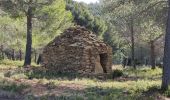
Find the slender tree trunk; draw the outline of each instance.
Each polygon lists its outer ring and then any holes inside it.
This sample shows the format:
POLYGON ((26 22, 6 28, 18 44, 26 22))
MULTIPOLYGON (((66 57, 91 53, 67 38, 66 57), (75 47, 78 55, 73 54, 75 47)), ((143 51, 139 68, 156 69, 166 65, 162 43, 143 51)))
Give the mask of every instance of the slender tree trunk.
POLYGON ((150 52, 151 56, 150 54, 151 62, 152 69, 155 69, 156 68, 155 59, 155 48, 154 41, 150 41, 150 52))
POLYGON ((42 55, 40 53, 37 61, 38 66, 42 61, 42 55))
POLYGON ((165 41, 164 54, 163 69, 162 84, 161 89, 164 91, 168 89, 168 86, 170 82, 170 0, 168 0, 169 7, 168 10, 168 14, 167 25, 166 30, 165 41))
POLYGON ((1 45, 1 55, 3 60, 4 58, 4 53, 3 48, 4 50, 3 45, 1 45))
MULTIPOLYGON (((32 8, 33 7, 29 6, 27 14, 27 37, 26 50, 25 59, 24 66, 31 65, 31 58, 32 44, 32 8)), ((30 4, 32 1, 33 0, 30 0, 30 4)))
POLYGON ((35 64, 37 61, 37 53, 35 49, 34 53, 35 51, 35 64))
POLYGON ((134 22, 133 24, 133 18, 131 18, 130 28, 131 38, 131 65, 132 65, 134 69, 136 69, 135 58, 135 50, 134 45, 135 47, 134 36, 134 27, 133 29, 134 25, 133 27, 134 22))
POLYGON ((145 59, 145 66, 147 66, 147 59, 145 59))
POLYGON ((22 60, 22 50, 20 48, 19 53, 19 58, 21 62, 22 60))
POLYGON ((127 63, 126 64, 127 60, 124 56, 123 61, 123 68, 125 68, 127 63))
POLYGON ((140 47, 140 64, 143 65, 143 56, 142 47, 140 47))
POLYGON ((12 59, 14 62, 15 58, 15 49, 12 49, 12 59))

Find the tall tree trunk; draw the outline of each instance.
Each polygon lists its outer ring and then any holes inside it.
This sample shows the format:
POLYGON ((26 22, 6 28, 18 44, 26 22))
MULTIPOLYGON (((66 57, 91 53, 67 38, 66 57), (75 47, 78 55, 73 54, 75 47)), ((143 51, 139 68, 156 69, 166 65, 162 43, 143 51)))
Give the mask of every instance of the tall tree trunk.
POLYGON ((140 64, 143 65, 143 56, 142 47, 140 47, 140 64))
POLYGON ((39 54, 39 56, 37 62, 38 66, 42 61, 42 54, 39 54))
POLYGON ((1 45, 1 55, 3 60, 4 58, 4 53, 3 48, 4 50, 3 45, 1 45))
POLYGON ((36 50, 34 50, 35 54, 35 64, 37 61, 37 54, 36 50))
POLYGON ((134 27, 133 29, 134 25, 133 27, 134 22, 133 24, 133 18, 131 18, 130 22, 131 20, 130 26, 131 40, 131 65, 132 65, 134 69, 136 69, 135 58, 135 50, 134 45, 135 47, 134 36, 134 27))
POLYGON ((150 54, 151 59, 151 63, 152 69, 155 69, 156 68, 155 59, 155 48, 154 41, 150 41, 150 52, 151 56, 150 54))
MULTIPOLYGON (((163 69, 162 84, 161 89, 164 91, 168 89, 168 86, 170 82, 170 9, 169 7, 168 9, 168 14, 167 25, 166 30, 165 41, 164 54, 163 69)), ((168 3, 170 8, 170 0, 168 0, 168 3)))
POLYGON ((15 49, 12 49, 12 59, 14 62, 15 58, 15 49))
POLYGON ((22 60, 22 50, 20 48, 19 53, 19 58, 21 62, 22 60))
POLYGON ((125 68, 127 64, 127 58, 124 57, 123 60, 123 68, 125 68))
MULTIPOLYGON (((27 37, 26 50, 25 59, 24 66, 31 65, 31 58, 32 44, 32 8, 33 7, 29 6, 27 14, 27 37)), ((33 0, 30 0, 30 4, 32 1, 33 0)))
POLYGON ((145 62, 145 66, 149 65, 148 64, 148 59, 146 57, 145 62))

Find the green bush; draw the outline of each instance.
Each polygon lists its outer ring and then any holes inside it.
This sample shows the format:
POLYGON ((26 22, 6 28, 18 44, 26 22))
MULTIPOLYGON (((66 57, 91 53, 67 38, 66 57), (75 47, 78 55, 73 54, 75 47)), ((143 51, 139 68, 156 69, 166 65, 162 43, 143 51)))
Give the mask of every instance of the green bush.
POLYGON ((163 94, 167 97, 170 97, 170 89, 166 90, 163 94))
POLYGON ((117 69, 113 71, 112 74, 112 78, 115 78, 123 76, 123 71, 121 70, 117 70, 117 69))
POLYGON ((24 89, 28 88, 29 86, 25 84, 19 84, 13 83, 3 80, 0 82, 0 89, 7 91, 14 92, 20 92, 24 89))
POLYGON ((12 75, 11 71, 6 71, 8 72, 4 73, 4 76, 7 77, 11 77, 12 75))

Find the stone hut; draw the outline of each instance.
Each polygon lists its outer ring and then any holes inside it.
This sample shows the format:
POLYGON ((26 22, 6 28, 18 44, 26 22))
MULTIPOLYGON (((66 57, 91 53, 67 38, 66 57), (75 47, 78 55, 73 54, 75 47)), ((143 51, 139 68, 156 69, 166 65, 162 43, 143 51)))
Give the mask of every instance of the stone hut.
POLYGON ((44 48, 42 56, 43 66, 48 69, 51 70, 58 72, 67 72, 85 74, 94 74, 105 73, 109 73, 111 72, 112 60, 112 48, 106 44, 102 41, 97 38, 97 36, 90 31, 83 27, 78 26, 67 29, 62 35, 61 35, 57 37, 52 41, 44 48))

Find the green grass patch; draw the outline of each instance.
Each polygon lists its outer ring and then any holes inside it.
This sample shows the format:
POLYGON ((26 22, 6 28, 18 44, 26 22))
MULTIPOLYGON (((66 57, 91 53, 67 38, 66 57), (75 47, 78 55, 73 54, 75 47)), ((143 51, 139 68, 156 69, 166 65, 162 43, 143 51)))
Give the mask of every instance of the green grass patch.
POLYGON ((75 73, 58 73, 54 71, 46 70, 40 70, 34 69, 36 70, 32 70, 30 71, 25 73, 28 77, 32 78, 36 78, 40 79, 44 78, 49 79, 54 79, 58 78, 65 79, 71 79, 80 78, 79 74, 75 73))
MULTIPOLYGON (((149 93, 153 90, 156 91, 155 88, 160 88, 161 84, 161 77, 162 71, 159 67, 154 70, 146 67, 144 68, 140 68, 136 70, 132 69, 125 69, 119 68, 113 71, 113 76, 117 78, 113 79, 101 80, 94 78, 90 78, 79 76, 78 74, 74 73, 73 74, 67 73, 60 73, 52 72, 47 70, 43 70, 43 68, 35 68, 35 70, 25 71, 24 71, 17 69, 19 71, 14 71, 13 69, 1 74, 7 74, 3 76, 5 76, 12 79, 18 79, 18 80, 23 78, 25 79, 29 79, 29 81, 33 81, 47 88, 49 94, 40 96, 41 97, 35 97, 34 94, 27 96, 28 100, 40 99, 41 100, 85 100, 83 99, 90 100, 142 100, 155 100, 156 97, 149 93), (61 95, 50 94, 50 91, 60 87, 62 84, 67 91, 61 95), (149 94, 149 96, 145 96, 144 94, 149 94), (71 89, 74 85, 76 88, 71 89), (75 90, 81 88, 83 89, 77 90, 75 90)), ((0 84, 0 89, 7 91, 19 92, 26 88, 28 87, 23 84, 17 85, 18 84, 7 82, 9 81, 1 81, 0 84)), ((169 90, 163 95, 170 96, 170 94, 169 90)))
MULTIPOLYGON (((21 67, 24 65, 24 61, 15 60, 17 61, 15 61, 7 59, 3 59, 5 60, 0 60, 0 69, 1 69, 5 68, 3 69, 7 68, 5 69, 11 68, 9 69, 21 67)), ((36 67, 38 66, 40 66, 35 63, 33 61, 31 65, 36 67)))
POLYGON ((1 80, 0 83, 0 89, 11 92, 17 92, 17 93, 21 92, 25 89, 29 87, 28 85, 22 84, 18 84, 4 80, 1 80))
POLYGON ((19 67, 23 66, 24 61, 14 61, 6 59, 2 60, 0 60, 0 65, 12 66, 16 66, 19 67))
POLYGON ((143 67, 145 68, 140 68, 135 70, 131 68, 127 69, 129 68, 123 70, 124 74, 129 77, 134 77, 146 79, 145 78, 147 79, 150 78, 156 79, 161 77, 162 73, 162 69, 158 68, 157 68, 153 70, 151 68, 143 67))

